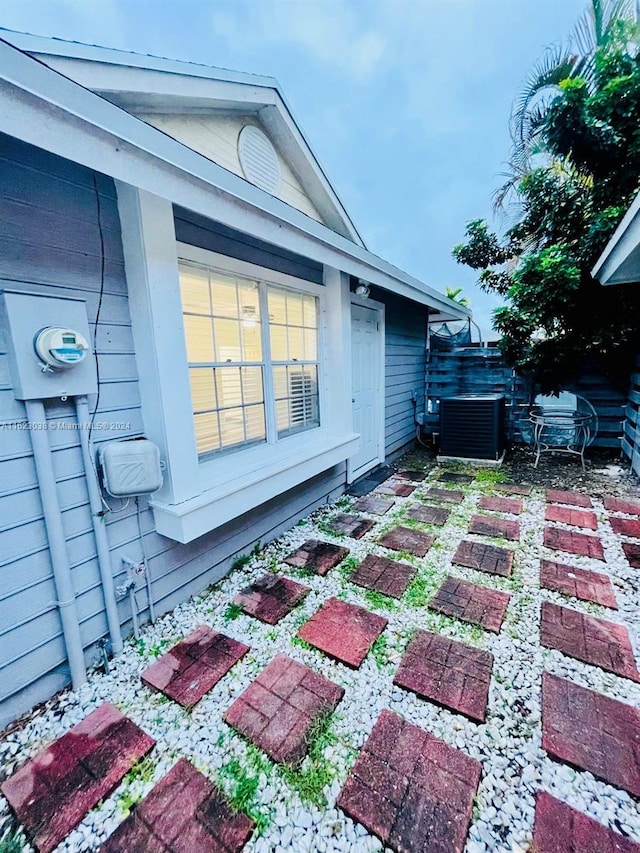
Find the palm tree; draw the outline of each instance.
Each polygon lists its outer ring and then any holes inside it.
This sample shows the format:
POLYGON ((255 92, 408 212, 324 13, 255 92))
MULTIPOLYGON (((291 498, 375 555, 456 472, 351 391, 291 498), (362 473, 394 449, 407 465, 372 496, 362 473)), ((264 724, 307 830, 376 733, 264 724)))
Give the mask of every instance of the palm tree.
POLYGON ((590 0, 590 5, 578 21, 567 44, 549 47, 527 75, 522 88, 513 105, 510 125, 513 147, 504 175, 507 179, 494 195, 494 205, 498 210, 504 207, 505 201, 519 182, 531 169, 536 155, 546 155, 542 134, 550 105, 558 93, 560 84, 565 79, 582 77, 591 92, 597 91, 598 81, 596 59, 599 52, 603 49, 626 45, 638 37, 638 0, 590 0))
POLYGON ((462 294, 463 287, 452 288, 450 285, 445 285, 445 296, 449 299, 465 307, 470 307, 470 299, 462 294))

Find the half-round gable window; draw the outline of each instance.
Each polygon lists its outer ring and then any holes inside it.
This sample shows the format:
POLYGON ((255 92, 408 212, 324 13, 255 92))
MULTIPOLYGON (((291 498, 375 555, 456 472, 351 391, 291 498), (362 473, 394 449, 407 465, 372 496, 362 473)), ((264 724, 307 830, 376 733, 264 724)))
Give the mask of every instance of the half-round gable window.
POLYGON ((240 162, 244 175, 248 181, 269 193, 275 195, 279 192, 281 181, 280 165, 276 151, 267 136, 257 127, 253 125, 246 125, 241 130, 238 139, 238 153, 240 162))

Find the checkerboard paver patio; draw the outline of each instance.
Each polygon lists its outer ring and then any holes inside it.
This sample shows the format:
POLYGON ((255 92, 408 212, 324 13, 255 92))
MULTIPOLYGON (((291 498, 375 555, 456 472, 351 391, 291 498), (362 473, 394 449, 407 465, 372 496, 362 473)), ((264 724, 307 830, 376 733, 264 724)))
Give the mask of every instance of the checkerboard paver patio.
POLYGON ((510 498, 490 496, 483 496, 480 500, 478 505, 480 509, 496 512, 505 513, 515 515, 520 515, 523 510, 523 500, 510 498))
POLYGON ((275 625, 304 599, 310 591, 309 587, 282 576, 266 573, 250 585, 241 590, 239 594, 233 599, 233 603, 241 607, 244 612, 270 625, 275 625))
POLYGON ((405 551, 416 556, 422 557, 426 555, 434 541, 434 537, 422 531, 400 525, 393 528, 386 533, 378 540, 380 544, 389 549, 400 551, 405 551))
POLYGON ((391 560, 385 557, 369 554, 356 568, 349 579, 353 583, 368 589, 377 591, 385 595, 400 599, 417 572, 417 568, 403 563, 391 560))
POLYGON ((469 532, 475 534, 505 539, 513 541, 518 541, 520 537, 520 530, 518 521, 505 519, 497 516, 481 515, 473 515, 470 521, 469 528, 469 532))
POLYGON ((477 722, 483 722, 485 718, 493 661, 493 657, 490 653, 430 632, 418 630, 408 645, 394 678, 393 683, 435 703, 462 714, 477 722))
POLYGON ((416 487, 407 481, 401 478, 391 477, 381 483, 375 490, 377 494, 397 496, 400 497, 407 497, 415 491, 416 487))
POLYGON ((225 721, 264 752, 276 763, 298 764, 308 752, 308 735, 319 718, 334 710, 344 695, 344 689, 318 673, 282 654, 278 654, 229 708, 223 717, 225 721))
POLYGON ((590 601, 614 609, 618 608, 613 585, 609 576, 604 574, 548 560, 541 560, 540 577, 540 584, 542 588, 556 591, 585 601, 590 601))
POLYGON ((450 510, 443 507, 423 505, 416 504, 411 506, 406 513, 408 517, 421 523, 442 526, 446 523, 450 515, 450 510))
POLYGON ((249 651, 249 646, 214 631, 206 626, 199 626, 187 637, 167 652, 141 674, 141 678, 144 684, 157 690, 184 707, 188 708, 193 706, 222 679, 230 669, 249 651))
POLYGON ((363 512, 375 515, 382 515, 389 511, 394 505, 394 501, 382 497, 378 497, 374 495, 368 495, 361 498, 352 505, 352 509, 359 512, 363 512))
POLYGON ((325 575, 342 561, 349 553, 349 548, 318 540, 310 539, 286 557, 284 562, 292 566, 309 570, 321 576, 325 575))
POLYGON ((640 516, 640 501, 636 501, 623 498, 619 498, 614 496, 606 496, 603 501, 605 509, 611 512, 615 512, 640 516))
POLYGON ((619 535, 634 538, 640 538, 640 519, 634 519, 622 518, 614 516, 610 516, 609 519, 613 532, 619 535))
POLYGON ((16 770, 0 787, 15 814, 40 853, 50 853, 82 820, 89 811, 113 791, 132 766, 153 748, 155 741, 110 703, 104 703, 61 737, 16 770))
POLYGON ((328 655, 353 668, 359 668, 374 642, 386 627, 388 620, 363 608, 346 602, 337 598, 330 598, 324 604, 298 631, 298 637, 319 649, 328 655))
POLYGON ((462 485, 466 485, 470 484, 474 481, 475 477, 471 475, 452 472, 443 472, 438 478, 439 482, 453 483, 462 485))
POLYGON ((541 616, 540 639, 542 645, 548 648, 556 649, 569 656, 586 663, 638 682, 640 678, 635 662, 628 632, 624 626, 548 602, 543 602, 541 606, 541 616))
POLYGON ((509 594, 471 583, 448 575, 428 605, 430 609, 472 624, 478 625, 488 631, 499 633, 510 598, 509 594))
POLYGON ((567 490, 547 489, 545 494, 546 502, 563 504, 585 508, 592 508, 593 504, 589 496, 579 492, 567 490))
POLYGON ((459 545, 452 559, 452 563, 490 574, 506 577, 511 575, 514 555, 512 550, 493 545, 467 540, 463 540, 459 545))
POLYGON ((603 546, 600 538, 592 535, 570 531, 559 528, 547 526, 544 530, 544 537, 543 542, 545 547, 581 556, 587 556, 601 561, 605 561, 603 546))
POLYGON ((246 815, 233 809, 222 791, 212 783, 185 758, 181 758, 107 840, 100 849, 102 853, 203 853, 240 853, 254 830, 255 822, 246 815))
POLYGON ((546 792, 540 791, 536 795, 535 820, 531 853, 640 853, 640 845, 569 806, 546 792))
POLYGON ((561 505, 551 504, 546 507, 545 520, 587 529, 596 530, 598 526, 597 517, 595 513, 591 511, 574 509, 561 505))
POLYGON ((328 521, 328 526, 338 534, 342 534, 354 539, 361 539, 368 531, 372 529, 375 523, 371 519, 366 519, 356 515, 343 513, 332 517, 328 521))
POLYGON ((542 747, 554 758, 588 772, 640 798, 640 710, 632 706, 545 672, 542 684, 542 747))
POLYGON ((523 497, 531 496, 533 486, 528 484, 518 484, 510 482, 503 482, 501 483, 496 483, 493 488, 497 491, 503 493, 503 494, 516 495, 523 497))
POLYGON ((429 487, 424 495, 427 499, 459 505, 464 501, 464 493, 461 491, 443 488, 429 487))
POLYGON ((399 853, 461 853, 465 845, 475 796, 481 773, 481 763, 388 710, 383 710, 362 750, 339 796, 337 805, 348 815, 378 837, 385 846, 399 853))
POLYGON ((632 568, 640 569, 640 544, 636 543, 622 543, 623 551, 629 563, 632 568))
POLYGON ((426 472, 422 471, 406 470, 396 472, 395 476, 404 479, 414 482, 422 482, 426 477, 426 472))

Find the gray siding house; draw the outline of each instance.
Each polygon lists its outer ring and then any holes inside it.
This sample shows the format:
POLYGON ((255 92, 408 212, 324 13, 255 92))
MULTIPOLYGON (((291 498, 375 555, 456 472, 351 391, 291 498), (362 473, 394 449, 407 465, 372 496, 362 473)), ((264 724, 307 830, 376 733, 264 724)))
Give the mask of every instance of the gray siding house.
POLYGON ((316 507, 339 496, 355 478, 413 446, 415 409, 424 407, 426 320, 467 317, 468 311, 368 251, 295 122, 277 83, 271 79, 4 32, 0 41, 0 613, 0 727, 69 684, 79 686, 105 637, 116 654, 132 626, 129 600, 118 593, 129 561, 147 566, 137 597, 143 620, 169 610, 223 576, 237 555, 276 536, 316 507), (53 383, 40 400, 24 399, 17 374, 17 350, 35 359, 31 338, 44 325, 64 323, 67 309, 86 317, 94 389, 68 392, 59 376, 36 379, 53 383), (160 448, 164 485, 152 494, 126 500, 98 494, 97 452, 107 444, 145 436, 160 448), (16 299, 27 294, 36 310, 15 313, 16 299))

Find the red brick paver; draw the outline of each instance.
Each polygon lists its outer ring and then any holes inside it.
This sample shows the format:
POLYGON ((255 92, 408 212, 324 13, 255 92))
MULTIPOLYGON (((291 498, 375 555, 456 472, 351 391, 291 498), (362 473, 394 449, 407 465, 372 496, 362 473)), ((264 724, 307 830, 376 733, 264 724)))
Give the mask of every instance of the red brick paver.
POLYGON ((184 707, 193 707, 249 650, 249 646, 214 631, 206 626, 199 626, 195 631, 175 646, 142 673, 141 678, 146 685, 161 692, 184 707))
POLYGON ((402 478, 390 477, 374 489, 379 494, 406 497, 410 495, 415 491, 416 487, 402 478))
POLYGON ((328 523, 331 529, 338 533, 343 534, 355 539, 361 539, 375 524, 372 520, 349 514, 338 514, 330 519, 328 523))
POLYGON ((112 792, 135 763, 153 748, 155 741, 110 703, 104 703, 51 745, 21 766, 0 787, 19 820, 33 840, 34 845, 42 853, 48 853, 55 848, 95 805, 112 792))
POLYGON ((579 492, 566 490, 546 489, 546 499, 547 503, 557 503, 586 508, 592 508, 592 503, 590 498, 586 495, 579 492))
POLYGON ((308 736, 316 721, 326 713, 333 711, 344 695, 344 689, 305 666, 282 654, 278 654, 231 706, 224 715, 224 720, 241 734, 267 753, 272 760, 279 763, 298 764, 308 752, 308 736))
POLYGON ((634 538, 640 538, 640 519, 629 519, 610 516, 609 519, 612 529, 616 534, 634 538))
POLYGON ((399 853, 461 853, 465 845, 474 799, 481 773, 481 765, 463 752, 404 720, 392 711, 383 710, 361 751, 338 799, 338 804, 352 819, 361 823, 388 847, 399 853))
POLYGON ((640 845, 610 829, 553 797, 548 793, 540 791, 536 796, 535 822, 534 827, 532 853, 640 853, 640 845))
POLYGON ((444 472, 437 478, 441 482, 446 482, 460 484, 460 485, 473 483, 475 477, 467 474, 448 472, 444 472))
POLYGON ((332 657, 354 668, 359 668, 374 642, 387 625, 388 620, 365 609, 336 598, 330 598, 300 629, 298 633, 299 637, 332 657))
POLYGON ((391 529, 379 539, 379 543, 387 548, 399 551, 405 551, 416 556, 422 557, 427 553, 434 541, 434 537, 424 532, 403 526, 398 526, 391 529))
POLYGON ((350 577, 350 581, 355 584, 384 594, 396 598, 401 598, 417 571, 415 567, 391 560, 387 558, 369 554, 358 566, 350 577))
POLYGON ((565 506, 553 505, 546 506, 545 520, 593 530, 596 530, 598 525, 596 513, 590 511, 573 509, 565 506))
POLYGON ((640 501, 636 501, 612 496, 607 496, 603 501, 605 509, 611 512, 615 512, 624 513, 630 515, 636 515, 640 516, 640 501))
POLYGON ((640 569, 640 544, 636 543, 622 543, 622 548, 629 563, 632 568, 640 569))
POLYGON ((393 683, 452 710, 457 711, 478 722, 484 722, 493 662, 493 657, 490 653, 429 632, 418 630, 405 651, 393 683))
POLYGON ((608 575, 542 559, 540 573, 540 583, 541 587, 583 600, 592 602, 615 609, 618 607, 613 586, 611 580, 608 575))
POLYGON ((415 482, 419 482, 423 481, 426 477, 426 472, 422 471, 406 470, 396 472, 395 476, 404 479, 415 482))
POLYGON ((419 522, 426 524, 432 524, 440 526, 445 524, 450 514, 450 510, 442 507, 422 505, 412 505, 407 511, 407 516, 419 522))
POLYGON ((517 484, 509 482, 504 482, 502 483, 497 483, 493 486, 495 490, 506 494, 513 494, 525 497, 531 495, 532 491, 532 485, 526 484, 517 484))
POLYGON ((244 612, 272 625, 276 624, 303 600, 311 588, 285 577, 267 573, 244 589, 234 598, 233 603, 243 608, 244 612))
POLYGON ((353 504, 352 509, 360 512, 364 512, 375 515, 382 515, 389 511, 394 505, 394 501, 372 495, 368 495, 361 498, 353 504))
POLYGON ((122 823, 101 848, 101 853, 189 853, 240 853, 253 831, 255 824, 246 814, 233 810, 222 791, 214 785, 185 758, 181 758, 167 774, 136 807, 135 811, 122 823))
POLYGON ((481 535, 502 538, 514 541, 518 541, 520 537, 520 530, 518 521, 505 519, 496 516, 480 515, 474 515, 471 519, 469 526, 469 532, 481 535))
POLYGON ((461 504, 464 499, 464 492, 450 489, 432 487, 427 490, 426 494, 426 498, 447 503, 456 504, 461 504))
POLYGON ((624 626, 590 616, 574 610, 543 601, 541 608, 540 642, 544 646, 558 650, 569 656, 637 682, 640 680, 627 630, 624 626))
POLYGON ((487 496, 483 496, 479 502, 479 508, 490 511, 499 512, 517 515, 521 514, 523 510, 523 504, 522 500, 509 498, 487 496))
POLYGON ((552 757, 592 773, 596 776, 635 795, 640 797, 640 710, 636 708, 575 684, 570 681, 544 672, 542 688, 542 746, 552 757))
POLYGON ((300 547, 286 557, 285 562, 295 567, 307 569, 323 576, 342 561, 349 553, 349 549, 323 541, 310 539, 300 547))
POLYGON ((463 540, 458 547, 452 560, 453 563, 494 575, 507 576, 511 575, 514 556, 513 550, 478 542, 463 540))
POLYGON ((582 556, 588 556, 603 561, 605 560, 602 542, 598 537, 590 535, 547 526, 544 530, 544 545, 548 548, 582 556))
POLYGON ((476 625, 495 633, 499 633, 510 598, 508 594, 471 583, 452 576, 448 576, 429 603, 428 608, 476 625))

